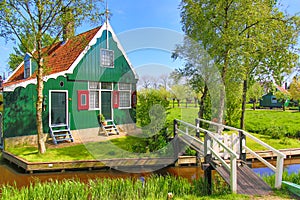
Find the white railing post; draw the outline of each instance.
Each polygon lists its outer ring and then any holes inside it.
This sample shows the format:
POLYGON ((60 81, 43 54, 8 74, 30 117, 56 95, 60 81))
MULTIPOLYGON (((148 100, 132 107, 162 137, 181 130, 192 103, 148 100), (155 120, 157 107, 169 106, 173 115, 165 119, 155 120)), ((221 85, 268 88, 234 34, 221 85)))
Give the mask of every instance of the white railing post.
POLYGON ((200 122, 199 119, 195 119, 196 127, 196 137, 199 138, 200 138, 200 128, 199 130, 200 126, 200 122))
POLYGON ((280 189, 281 187, 282 182, 282 178, 284 166, 284 157, 283 157, 279 155, 277 155, 276 169, 275 178, 275 188, 280 189))
POLYGON ((230 183, 231 183, 230 185, 232 193, 237 193, 237 158, 233 155, 230 156, 231 161, 230 163, 231 167, 230 165, 231 170, 230 177, 230 183))

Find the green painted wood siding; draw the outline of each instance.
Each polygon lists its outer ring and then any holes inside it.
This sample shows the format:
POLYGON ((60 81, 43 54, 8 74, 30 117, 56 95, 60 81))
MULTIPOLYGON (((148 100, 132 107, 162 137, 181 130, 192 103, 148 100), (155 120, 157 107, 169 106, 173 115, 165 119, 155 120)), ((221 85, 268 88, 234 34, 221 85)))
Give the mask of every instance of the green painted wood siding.
MULTIPOLYGON (((99 110, 78 110, 78 99, 77 94, 78 90, 88 90, 88 81, 107 82, 114 82, 113 89, 117 90, 118 86, 118 82, 132 83, 132 91, 136 91, 136 83, 137 81, 128 63, 117 46, 116 42, 112 40, 109 41, 110 47, 115 53, 114 68, 105 68, 100 65, 100 49, 105 48, 106 44, 105 40, 106 35, 105 31, 100 39, 98 39, 96 44, 90 48, 81 61, 74 70, 74 73, 66 76, 60 76, 55 79, 50 79, 44 83, 44 89, 43 93, 45 98, 44 102, 43 121, 44 132, 49 134, 49 109, 50 105, 49 100, 50 96, 49 91, 53 90, 60 91, 58 90, 68 91, 68 112, 70 117, 69 120, 71 130, 75 130, 91 128, 95 128, 99 126, 98 119, 99 110)), ((37 134, 36 127, 36 111, 35 107, 37 95, 36 92, 36 85, 31 84, 24 88, 20 87, 16 88, 14 92, 4 92, 4 137, 11 137, 37 134)), ((113 113, 116 124, 136 123, 135 113, 135 109, 113 109, 113 113)))
POLYGON ((3 129, 4 137, 10 137, 26 135, 32 135, 37 133, 36 128, 36 121, 35 117, 36 113, 35 111, 36 93, 35 85, 29 84, 26 89, 21 87, 17 88, 14 92, 3 92, 4 98, 4 106, 3 125, 3 129))
POLYGON ((109 49, 114 51, 114 68, 109 68, 101 66, 100 57, 100 49, 106 48, 106 31, 104 31, 101 38, 98 38, 96 44, 92 46, 78 65, 78 67, 73 71, 75 72, 67 77, 71 80, 85 80, 101 82, 119 82, 136 83, 134 75, 129 65, 121 51, 119 50, 116 42, 112 39, 110 33, 109 45, 109 49))

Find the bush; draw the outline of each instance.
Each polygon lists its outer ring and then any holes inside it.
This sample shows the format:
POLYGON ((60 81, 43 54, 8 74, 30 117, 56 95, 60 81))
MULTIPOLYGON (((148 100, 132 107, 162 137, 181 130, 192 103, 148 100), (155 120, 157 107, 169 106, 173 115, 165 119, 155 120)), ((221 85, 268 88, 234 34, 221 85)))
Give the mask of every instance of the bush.
POLYGON ((283 130, 285 129, 281 126, 272 126, 264 130, 265 135, 270 135, 272 139, 280 139, 286 135, 286 130, 283 130))

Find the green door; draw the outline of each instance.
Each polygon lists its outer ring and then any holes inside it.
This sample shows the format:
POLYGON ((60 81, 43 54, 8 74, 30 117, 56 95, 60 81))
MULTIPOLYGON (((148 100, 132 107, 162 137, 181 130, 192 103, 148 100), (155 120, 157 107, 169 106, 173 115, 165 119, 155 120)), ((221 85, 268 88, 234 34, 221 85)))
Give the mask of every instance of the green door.
POLYGON ((52 126, 61 125, 66 125, 68 124, 67 117, 67 92, 53 92, 52 90, 51 94, 50 117, 51 115, 50 121, 51 119, 50 123, 52 126))
POLYGON ((104 116, 106 120, 112 120, 112 99, 111 95, 112 96, 110 91, 102 91, 101 94, 101 112, 104 116))

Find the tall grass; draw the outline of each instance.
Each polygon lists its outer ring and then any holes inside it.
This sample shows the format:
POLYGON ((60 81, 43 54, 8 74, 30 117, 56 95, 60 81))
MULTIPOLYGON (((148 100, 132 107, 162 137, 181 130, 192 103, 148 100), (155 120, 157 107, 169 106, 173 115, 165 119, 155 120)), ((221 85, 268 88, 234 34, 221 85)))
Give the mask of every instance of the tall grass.
MULTIPOLYGON (((129 179, 101 179, 91 180, 87 183, 83 183, 77 180, 50 181, 45 183, 37 182, 26 187, 19 189, 15 186, 6 185, 1 187, 1 199, 6 200, 37 200, 41 199, 45 200, 60 199, 76 200, 85 199, 117 200, 126 199, 167 199, 167 194, 171 192, 175 198, 185 198, 190 197, 195 198, 203 196, 207 194, 204 179, 194 180, 191 184, 188 180, 181 177, 153 175, 144 179, 144 180, 128 178, 129 179)), ((224 184, 217 181, 213 188, 213 193, 223 195, 229 193, 228 187, 224 188, 224 184)))
MULTIPOLYGON (((284 171, 282 178, 283 181, 287 181, 292 182, 296 184, 299 184, 300 186, 300 173, 294 173, 288 174, 288 172, 286 171, 284 171)), ((272 176, 267 176, 263 177, 264 180, 268 185, 273 186, 275 185, 275 175, 270 175, 272 176)))

